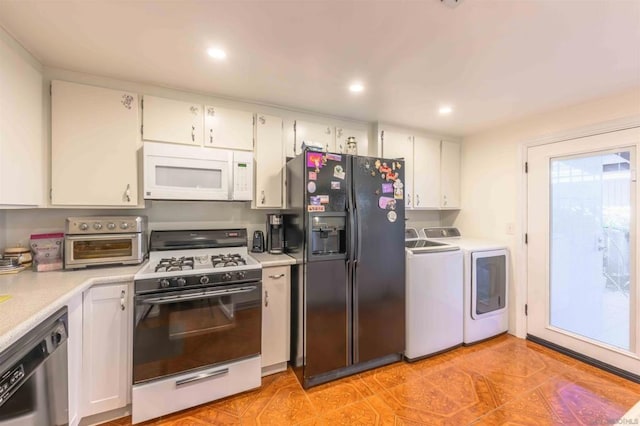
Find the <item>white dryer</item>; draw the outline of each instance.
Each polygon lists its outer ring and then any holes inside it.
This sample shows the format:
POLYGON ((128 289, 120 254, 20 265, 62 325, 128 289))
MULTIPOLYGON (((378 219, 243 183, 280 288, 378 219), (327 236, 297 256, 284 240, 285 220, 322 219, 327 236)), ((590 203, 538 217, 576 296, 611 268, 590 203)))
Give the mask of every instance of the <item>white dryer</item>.
POLYGON ((436 354, 461 345, 463 341, 463 255, 461 250, 455 245, 418 238, 418 232, 413 228, 406 228, 405 233, 406 267, 406 341, 405 358, 410 361, 436 354))
POLYGON ((458 245, 464 254, 464 290, 463 341, 465 345, 476 343, 506 332, 509 326, 508 299, 509 276, 508 272, 509 258, 508 248, 503 244, 495 242, 462 237, 458 229, 453 227, 422 228, 422 236, 428 240, 436 242, 445 242, 458 245))

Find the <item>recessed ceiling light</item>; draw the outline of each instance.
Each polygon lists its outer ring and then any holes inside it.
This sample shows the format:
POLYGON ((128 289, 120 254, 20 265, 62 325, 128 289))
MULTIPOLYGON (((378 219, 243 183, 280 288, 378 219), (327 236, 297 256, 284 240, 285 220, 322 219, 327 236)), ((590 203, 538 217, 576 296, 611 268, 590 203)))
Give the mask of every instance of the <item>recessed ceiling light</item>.
POLYGON ((364 89, 364 87, 362 83, 356 82, 354 83, 353 83, 349 86, 349 90, 354 93, 358 93, 363 91, 364 89))
POLYGON ((443 106, 439 108, 439 113, 442 115, 446 115, 450 114, 453 110, 451 106, 443 106))
POLYGON ((209 48, 207 51, 208 55, 215 59, 219 59, 219 60, 227 58, 226 57, 226 52, 223 50, 219 48, 209 48))

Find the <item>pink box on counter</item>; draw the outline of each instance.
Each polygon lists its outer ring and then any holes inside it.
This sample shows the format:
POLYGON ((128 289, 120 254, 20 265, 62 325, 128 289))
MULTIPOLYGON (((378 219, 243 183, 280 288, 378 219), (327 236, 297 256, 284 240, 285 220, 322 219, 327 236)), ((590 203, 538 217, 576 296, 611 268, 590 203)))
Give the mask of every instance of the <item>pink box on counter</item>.
POLYGON ((49 233, 47 234, 32 234, 30 237, 30 244, 33 260, 33 270, 39 272, 59 270, 63 269, 63 261, 64 233, 49 233))

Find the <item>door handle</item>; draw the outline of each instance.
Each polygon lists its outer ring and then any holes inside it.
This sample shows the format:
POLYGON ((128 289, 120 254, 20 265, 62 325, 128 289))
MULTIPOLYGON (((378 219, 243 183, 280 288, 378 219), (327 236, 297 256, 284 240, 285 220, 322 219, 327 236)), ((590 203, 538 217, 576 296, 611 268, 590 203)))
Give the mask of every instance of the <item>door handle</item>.
POLYGON ((207 373, 203 373, 183 379, 176 381, 175 384, 176 388, 192 383, 200 381, 207 379, 218 377, 229 373, 229 368, 207 373))
POLYGON ((268 292, 269 291, 265 290, 265 307, 268 307, 268 292))
POLYGON ((283 273, 276 275, 270 275, 269 278, 274 279, 278 279, 283 277, 286 275, 283 273))
POLYGON ((124 311, 125 309, 125 294, 126 294, 125 290, 122 290, 121 293, 120 301, 121 305, 121 310, 124 311))

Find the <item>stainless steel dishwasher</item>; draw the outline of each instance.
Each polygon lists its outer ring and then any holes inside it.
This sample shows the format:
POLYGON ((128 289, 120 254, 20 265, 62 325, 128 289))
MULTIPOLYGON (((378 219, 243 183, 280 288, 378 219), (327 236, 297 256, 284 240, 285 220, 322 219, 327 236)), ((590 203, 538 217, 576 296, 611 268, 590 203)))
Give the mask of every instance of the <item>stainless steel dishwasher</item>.
POLYGON ((0 354, 0 426, 57 426, 68 425, 67 338, 67 307, 56 312, 0 354))

